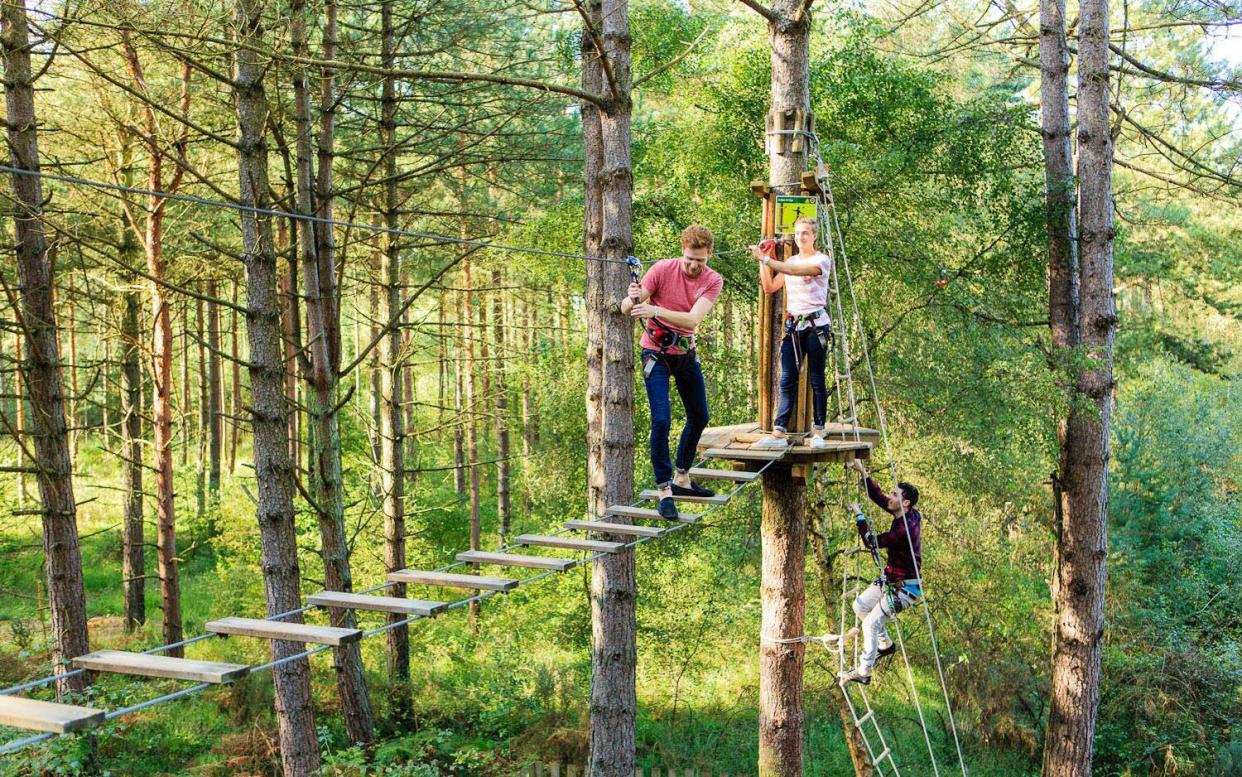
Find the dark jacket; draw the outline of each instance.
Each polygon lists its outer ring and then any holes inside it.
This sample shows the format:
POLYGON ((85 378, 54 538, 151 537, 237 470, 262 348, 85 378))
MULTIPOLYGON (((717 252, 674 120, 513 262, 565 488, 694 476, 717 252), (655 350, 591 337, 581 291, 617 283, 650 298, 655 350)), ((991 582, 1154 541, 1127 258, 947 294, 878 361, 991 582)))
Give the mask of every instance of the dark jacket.
MULTIPOLYGON (((921 515, 916 509, 912 508, 905 511, 905 522, 899 513, 895 513, 889 530, 875 536, 876 546, 887 551, 887 564, 884 573, 889 580, 917 579, 922 566, 921 547, 921 515)), ((868 476, 866 483, 869 498, 888 513, 888 495, 868 476)), ((866 543, 867 523, 859 521, 857 525, 861 537, 866 543)))

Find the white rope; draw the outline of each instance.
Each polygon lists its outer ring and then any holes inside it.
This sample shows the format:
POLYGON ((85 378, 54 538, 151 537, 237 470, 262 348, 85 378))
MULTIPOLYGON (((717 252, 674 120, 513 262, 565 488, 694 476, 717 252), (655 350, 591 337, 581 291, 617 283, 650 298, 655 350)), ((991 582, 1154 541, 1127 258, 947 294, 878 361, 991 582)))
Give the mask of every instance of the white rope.
MULTIPOLYGON (((859 309, 852 282, 852 278, 831 186, 831 176, 820 155, 818 138, 814 139, 814 151, 818 170, 825 170, 822 180, 826 188, 826 203, 831 216, 840 247, 846 277, 847 287, 851 300, 861 348, 880 427, 881 435, 894 488, 898 488, 899 481, 895 456, 888 434, 886 417, 879 395, 859 309)), ((908 528, 904 506, 899 499, 899 517, 907 528, 905 532, 916 576, 921 581, 923 590, 922 603, 933 649, 933 653, 962 775, 967 777, 967 770, 956 726, 927 599, 927 589, 908 528)), ((898 623, 896 629, 911 688, 935 772, 939 774, 925 721, 914 682, 901 630, 898 623)))

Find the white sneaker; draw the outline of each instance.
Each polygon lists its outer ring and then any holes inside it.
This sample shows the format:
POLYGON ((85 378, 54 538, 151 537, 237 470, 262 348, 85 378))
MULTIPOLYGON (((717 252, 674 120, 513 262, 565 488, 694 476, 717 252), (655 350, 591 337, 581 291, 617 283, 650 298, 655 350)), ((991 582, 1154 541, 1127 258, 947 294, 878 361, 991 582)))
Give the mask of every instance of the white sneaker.
POLYGON ((816 435, 812 435, 809 441, 809 448, 819 450, 827 449, 828 445, 824 437, 816 435))
POLYGON ((767 435, 751 445, 751 449, 764 450, 782 450, 788 447, 789 443, 788 438, 784 437, 777 437, 774 435, 767 435))
POLYGON ((846 672, 842 672, 838 675, 840 684, 843 685, 850 682, 856 682, 865 685, 871 683, 871 673, 863 671, 860 666, 846 672))

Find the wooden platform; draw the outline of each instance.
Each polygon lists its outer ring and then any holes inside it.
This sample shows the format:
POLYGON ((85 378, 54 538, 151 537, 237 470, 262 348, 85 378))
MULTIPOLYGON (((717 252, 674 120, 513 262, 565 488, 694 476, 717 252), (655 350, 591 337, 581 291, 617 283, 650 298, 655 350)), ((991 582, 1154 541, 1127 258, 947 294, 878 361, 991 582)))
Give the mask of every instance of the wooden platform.
MULTIPOLYGON (((727 503, 730 498, 726 495, 700 496, 687 495, 673 495, 674 502, 680 502, 700 504, 722 505, 727 503)), ((657 490, 653 489, 642 490, 639 496, 641 499, 654 500, 659 500, 659 494, 657 490)))
POLYGON ((866 459, 870 457, 872 445, 879 440, 880 434, 877 430, 838 424, 827 424, 825 437, 828 447, 821 449, 811 449, 807 443, 808 436, 793 435, 796 443, 782 450, 755 450, 749 446, 765 435, 756 422, 731 426, 710 427, 704 431, 699 443, 700 452, 708 458, 738 461, 754 466, 759 462, 779 461, 795 465, 834 462, 847 462, 853 458, 866 459))
POLYGON ((553 570, 563 572, 575 565, 575 560, 521 555, 509 553, 498 553, 478 551, 466 551, 457 554, 456 559, 463 562, 553 570))
POLYGON ((97 727, 105 721, 105 711, 86 707, 42 701, 9 695, 0 695, 0 725, 48 733, 63 734, 97 727))
POLYGON ((301 643, 309 643, 336 646, 359 641, 362 636, 362 630, 236 617, 228 617, 206 623, 204 627, 206 631, 227 635, 244 636, 301 643))
POLYGON ((94 671, 181 680, 204 683, 226 684, 234 682, 248 674, 251 668, 245 665, 195 660, 175 657, 110 650, 100 650, 73 659, 73 666, 94 671))
POLYGON ((621 524, 603 521, 591 521, 571 520, 564 523, 565 528, 576 530, 642 537, 658 538, 667 532, 667 528, 652 527, 640 525, 621 524))
POLYGON ((591 552, 615 553, 624 549, 624 543, 605 541, 579 539, 570 537, 524 534, 517 537, 515 543, 525 545, 550 547, 591 552))
POLYGON ((712 480, 726 480, 736 482, 750 482, 760 476, 757 473, 744 470, 731 470, 707 468, 690 468, 689 475, 693 478, 712 480))
POLYGON ((427 571, 406 569, 387 574, 387 581, 419 585, 505 592, 511 591, 520 584, 519 580, 514 579, 465 574, 427 571))
POLYGON ((325 591, 308 597, 308 604, 321 607, 373 611, 433 617, 443 611, 449 606, 448 602, 413 599, 331 591, 325 591))
MULTIPOLYGON (((605 513, 609 515, 623 516, 633 518, 668 520, 661 517, 656 509, 633 507, 626 505, 614 505, 606 508, 605 513)), ((685 513, 679 510, 678 520, 684 523, 694 523, 701 519, 701 515, 685 513)))

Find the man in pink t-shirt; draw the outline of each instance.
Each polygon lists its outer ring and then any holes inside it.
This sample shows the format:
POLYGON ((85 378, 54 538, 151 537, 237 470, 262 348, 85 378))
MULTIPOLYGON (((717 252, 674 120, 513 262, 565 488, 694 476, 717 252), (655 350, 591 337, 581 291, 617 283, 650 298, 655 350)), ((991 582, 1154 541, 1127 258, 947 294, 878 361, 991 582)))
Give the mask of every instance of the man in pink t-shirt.
POLYGON ((647 319, 641 342, 644 380, 651 413, 650 454, 659 496, 658 511, 661 517, 672 520, 678 517, 673 496, 711 496, 713 492, 691 481, 689 472, 700 436, 710 420, 704 381, 693 338, 697 327, 712 308, 723 287, 723 276, 706 266, 712 252, 713 235, 706 227, 691 225, 681 235, 682 257, 662 260, 650 267, 640 283, 631 284, 628 297, 620 302, 621 311, 635 318, 647 319), (671 425, 670 378, 675 383, 686 414, 686 424, 680 437, 675 464, 670 460, 669 435, 671 425))

